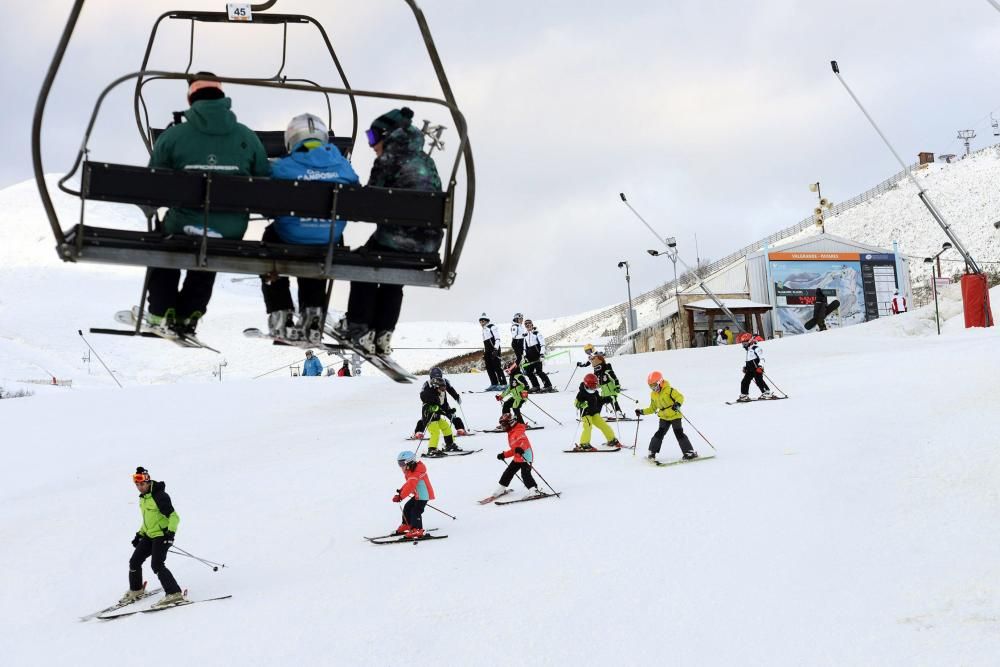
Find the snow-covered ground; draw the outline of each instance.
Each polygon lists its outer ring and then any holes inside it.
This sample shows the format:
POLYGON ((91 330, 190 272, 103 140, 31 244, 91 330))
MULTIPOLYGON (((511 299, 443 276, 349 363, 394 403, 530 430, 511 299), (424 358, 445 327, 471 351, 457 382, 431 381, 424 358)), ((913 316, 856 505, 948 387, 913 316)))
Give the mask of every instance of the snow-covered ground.
MULTIPOLYGON (((376 376, 345 380, 282 377, 136 387, 174 360, 181 375, 192 352, 128 341, 128 354, 127 389, 49 390, 32 398, 0 401, 5 460, 0 469, 0 615, 4 620, 0 659, 5 665, 106 664, 199 665, 390 664, 995 665, 1000 651, 1000 494, 1000 423, 995 397, 1000 331, 963 329, 954 291, 943 294, 944 334, 934 336, 933 307, 859 326, 767 343, 768 373, 792 399, 769 404, 725 406, 737 394, 741 348, 707 348, 632 356, 614 361, 628 394, 644 401, 646 372, 659 368, 686 397, 685 413, 719 450, 715 461, 657 469, 640 460, 654 423, 641 422, 638 455, 582 456, 560 453, 577 436, 570 393, 538 396, 536 401, 565 425, 559 427, 534 408, 525 412, 546 427, 531 433, 539 471, 564 497, 508 507, 475 505, 497 482, 503 435, 480 434, 461 443, 483 453, 428 464, 440 508, 457 516, 455 521, 428 509, 424 520, 450 539, 413 546, 375 547, 361 537, 393 530, 400 516, 390 499, 402 480, 394 460, 420 411, 415 389, 376 376), (174 555, 168 565, 193 598, 231 593, 232 599, 107 622, 76 620, 121 595, 138 514, 130 471, 142 464, 166 483, 181 518, 177 545, 228 566, 218 572, 174 555)), ((464 395, 463 408, 473 428, 493 424, 499 411, 491 394, 464 395)), ((60 361, 60 340, 4 341, 4 364, 24 345, 60 361)), ((115 287, 89 280, 58 305, 75 313, 89 291, 115 287)), ((702 455, 714 452, 690 426, 686 429, 702 455)), ((479 388, 481 379, 452 377, 460 389, 479 388)), ((677 455, 676 442, 668 435, 661 458, 677 455)), ((571 368, 560 365, 556 384, 565 385, 571 368)), ((626 424, 620 437, 631 444, 637 432, 626 424)), ((235 304, 242 285, 224 290, 235 304)))

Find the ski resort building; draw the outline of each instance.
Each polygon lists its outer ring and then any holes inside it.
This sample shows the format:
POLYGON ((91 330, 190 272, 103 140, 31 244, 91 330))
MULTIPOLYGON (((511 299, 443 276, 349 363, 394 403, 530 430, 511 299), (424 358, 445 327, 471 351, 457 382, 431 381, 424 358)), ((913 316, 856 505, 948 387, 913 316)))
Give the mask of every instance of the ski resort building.
POLYGON ((737 321, 733 322, 715 303, 700 285, 691 285, 659 303, 657 320, 624 337, 622 351, 642 352, 713 345, 715 331, 728 326, 732 331, 749 330, 768 338, 807 333, 805 324, 812 317, 815 289, 822 289, 831 304, 836 300, 841 305, 827 317, 827 326, 832 328, 852 325, 891 315, 891 301, 896 289, 912 303, 908 260, 895 249, 884 249, 829 234, 814 234, 761 250, 738 259, 705 278, 702 283, 726 305, 737 321))

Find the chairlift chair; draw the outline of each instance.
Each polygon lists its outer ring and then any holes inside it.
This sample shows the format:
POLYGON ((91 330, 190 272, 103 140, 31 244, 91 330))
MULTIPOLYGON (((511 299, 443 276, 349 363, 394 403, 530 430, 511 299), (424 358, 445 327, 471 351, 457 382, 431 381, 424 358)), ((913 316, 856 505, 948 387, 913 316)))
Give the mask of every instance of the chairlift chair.
MULTIPOLYGON (((86 0, 75 0, 38 97, 32 128, 32 156, 36 181, 61 260, 259 275, 269 274, 448 288, 455 282, 458 263, 471 221, 475 191, 474 165, 464 117, 458 108, 425 19, 415 0, 403 0, 413 13, 442 92, 443 98, 354 89, 349 83, 323 24, 308 15, 269 13, 277 0, 252 6, 252 22, 233 21, 227 12, 173 11, 162 14, 152 27, 140 70, 120 76, 102 89, 89 119, 81 149, 70 172, 59 181, 59 189, 81 199, 80 221, 64 230, 58 218, 45 181, 41 155, 41 124, 51 88, 86 0), (447 108, 458 134, 458 149, 443 193, 178 171, 93 161, 89 160, 88 142, 104 99, 116 86, 135 81, 133 101, 136 124, 148 152, 162 131, 150 125, 142 88, 153 80, 186 80, 191 72, 196 24, 221 22, 242 30, 257 23, 283 26, 281 63, 275 76, 265 78, 211 77, 221 82, 243 86, 324 93, 330 117, 329 95, 347 96, 353 115, 350 135, 329 138, 349 158, 358 135, 357 97, 435 104, 447 108), (163 207, 180 207, 210 212, 244 212, 270 218, 281 214, 395 225, 442 228, 446 233, 441 253, 422 254, 354 251, 334 244, 333 235, 328 246, 309 246, 211 238, 203 236, 162 236, 155 215, 147 215, 147 231, 112 229, 85 224, 88 200, 138 205, 153 210, 163 207), (318 29, 340 78, 340 86, 326 86, 304 79, 288 78, 284 73, 289 25, 310 25, 318 29), (159 26, 165 20, 190 21, 189 60, 183 72, 146 70, 159 26), (465 171, 465 202, 460 221, 455 221, 454 208, 459 166, 465 171), (82 173, 80 191, 73 190, 67 182, 78 170, 82 173)), ((270 158, 285 154, 282 131, 257 131, 270 158)))

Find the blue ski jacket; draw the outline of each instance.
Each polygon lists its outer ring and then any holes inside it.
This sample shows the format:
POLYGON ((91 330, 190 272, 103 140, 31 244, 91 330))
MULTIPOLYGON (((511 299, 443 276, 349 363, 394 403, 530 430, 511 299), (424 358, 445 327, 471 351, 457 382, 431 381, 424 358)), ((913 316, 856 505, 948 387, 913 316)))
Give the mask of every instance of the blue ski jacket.
MULTIPOLYGON (((359 184, 360 180, 350 164, 333 144, 326 143, 309 150, 300 150, 302 144, 298 145, 289 155, 275 162, 272 167, 272 179, 318 181, 348 184, 359 184)), ((306 218, 295 216, 278 216, 273 227, 283 242, 293 244, 327 244, 330 239, 330 219, 306 218)), ((333 226, 334 240, 340 242, 346 221, 337 220, 333 226)))
POLYGON ((305 361, 303 369, 303 376, 319 376, 322 374, 323 368, 322 364, 316 356, 312 356, 305 361))

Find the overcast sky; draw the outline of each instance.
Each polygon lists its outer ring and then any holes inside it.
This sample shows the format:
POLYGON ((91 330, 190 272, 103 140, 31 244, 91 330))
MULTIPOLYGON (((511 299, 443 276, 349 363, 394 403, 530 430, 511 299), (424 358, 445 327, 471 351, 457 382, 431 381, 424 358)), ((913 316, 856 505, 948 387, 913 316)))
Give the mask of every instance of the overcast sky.
MULTIPOLYGON (((503 323, 517 310, 540 319, 596 308, 625 298, 624 274, 617 261, 631 261, 633 293, 645 292, 669 276, 670 263, 644 253, 657 242, 619 200, 621 190, 662 236, 676 236, 684 260, 694 265, 696 236, 700 258, 716 259, 810 214, 816 199, 806 186, 817 180, 832 201, 847 199, 897 171, 897 165, 830 71, 829 60, 839 60, 843 75, 908 162, 920 151, 959 153, 958 129, 976 129, 973 149, 994 142, 989 113, 999 108, 1000 14, 985 0, 770 0, 532 1, 421 0, 455 94, 468 120, 477 173, 477 207, 455 287, 448 291, 408 287, 403 319, 474 319, 484 310, 503 323)), ((138 69, 151 24, 159 13, 172 9, 223 9, 224 2, 90 1, 85 11, 46 113, 44 152, 46 172, 63 172, 70 166, 96 95, 114 77, 138 69)), ((280 0, 275 10, 310 13, 326 25, 352 85, 358 88, 434 94, 433 77, 409 10, 401 0, 334 1, 280 0)), ((0 31, 5 105, 0 120, 0 187, 31 178, 29 131, 37 92, 71 3, 67 0, 7 3, 0 31)), ((272 75, 280 62, 280 32, 267 26, 199 28, 194 67, 226 75, 272 75)), ((144 164, 146 157, 131 117, 131 93, 124 86, 109 97, 91 145, 94 157, 144 164)), ((256 129, 281 129, 293 114, 326 109, 315 95, 262 92, 234 87, 228 91, 239 119, 256 129)), ((338 84, 319 40, 302 28, 292 30, 286 74, 338 84)), ((164 26, 150 67, 183 70, 187 56, 186 27, 164 26)), ((148 87, 152 124, 165 125, 172 110, 185 108, 183 85, 162 82, 148 87)), ((364 182, 371 164, 371 151, 361 143, 354 163, 364 182)), ((453 125, 440 109, 416 106, 417 118, 453 125)), ((394 104, 363 104, 361 128, 394 104)), ((335 107, 334 130, 342 132, 349 120, 342 103, 335 107)), ((347 240, 361 243, 371 227, 355 224, 347 240)), ((443 176, 450 170, 450 149, 437 160, 443 176)), ((338 289, 335 306, 345 307, 345 294, 338 289)), ((452 149, 456 133, 451 128, 444 137, 452 149)))

